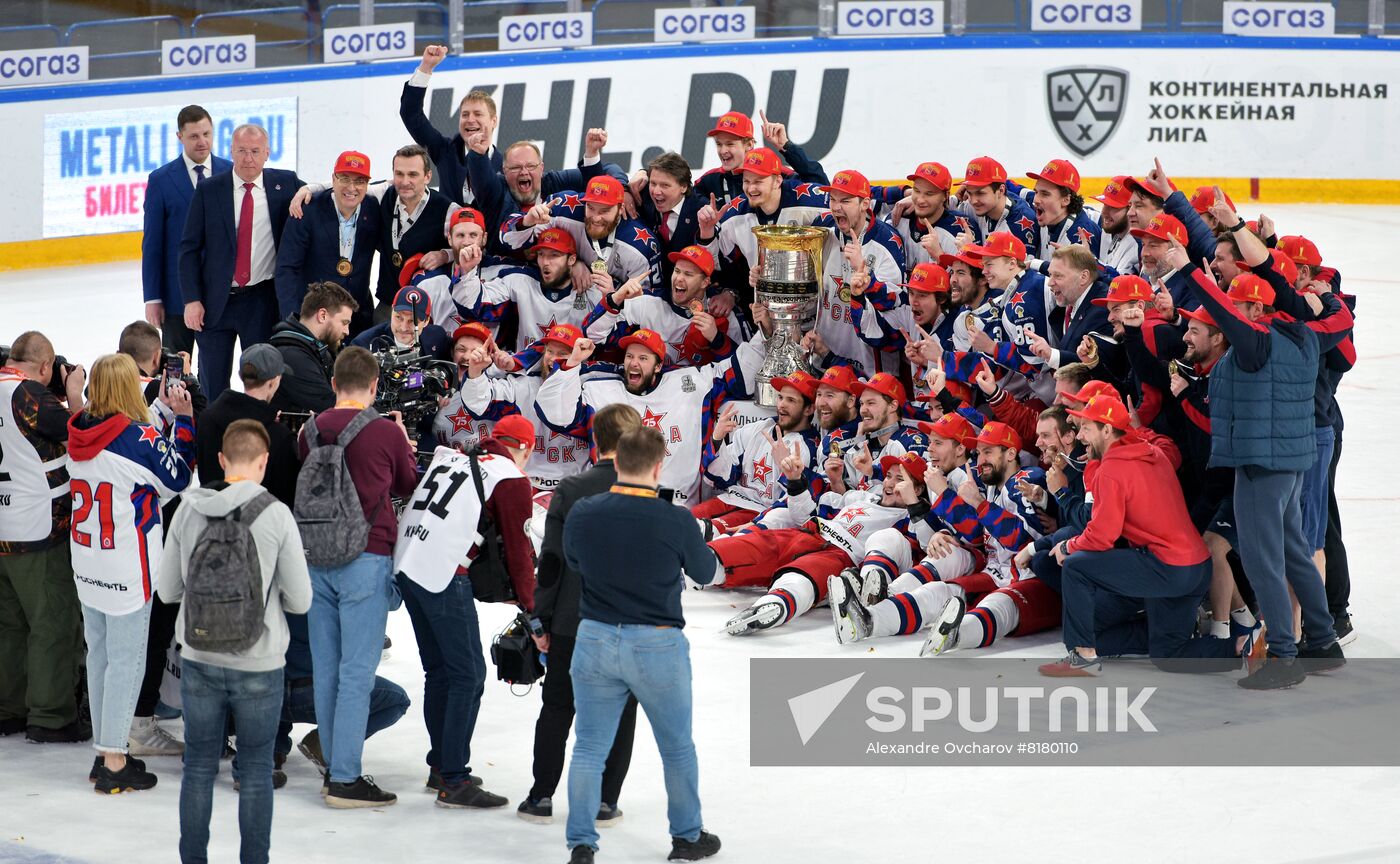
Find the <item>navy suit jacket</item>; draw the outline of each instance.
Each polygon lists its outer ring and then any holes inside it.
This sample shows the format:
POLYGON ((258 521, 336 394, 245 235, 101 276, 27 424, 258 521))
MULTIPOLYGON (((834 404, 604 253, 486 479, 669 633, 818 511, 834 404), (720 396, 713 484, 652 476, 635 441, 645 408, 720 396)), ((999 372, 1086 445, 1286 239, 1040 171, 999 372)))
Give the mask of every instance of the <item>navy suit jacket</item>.
POLYGON ((381 211, 379 203, 367 195, 362 201, 356 223, 354 250, 351 258, 352 272, 348 275, 339 274, 336 268, 341 259, 339 240, 339 218, 332 198, 334 191, 329 189, 314 195, 303 210, 303 218, 289 220, 279 247, 276 270, 276 288, 280 316, 284 318, 294 312, 299 312, 309 283, 325 281, 335 282, 345 288, 357 302, 362 313, 368 315, 373 312, 370 272, 372 261, 379 243, 381 211))
POLYGON ((1052 332, 1059 336, 1059 352, 1061 365, 1080 361, 1076 351, 1084 336, 1091 332, 1112 334, 1112 326, 1109 322, 1107 308, 1091 302, 1095 299, 1101 299, 1107 295, 1107 283, 1100 277, 1087 291, 1074 319, 1065 327, 1065 309, 1057 306, 1049 313, 1048 320, 1052 332))
MULTIPOLYGON (((237 217, 234 212, 232 170, 210 177, 194 191, 180 244, 179 273, 181 294, 184 302, 202 302, 205 307, 205 329, 217 326, 228 300, 233 280, 237 247, 237 217)), ((291 200, 304 183, 294 172, 280 169, 263 169, 263 185, 268 204, 274 244, 280 242, 291 200)))
MULTIPOLYGON (((184 305, 179 282, 179 246, 194 190, 182 155, 150 173, 145 195, 142 263, 143 301, 161 301, 167 315, 181 315, 184 305)), ((212 155, 209 177, 232 170, 232 162, 212 155)))
MULTIPOLYGON (((456 204, 464 204, 463 188, 469 178, 464 140, 460 133, 448 138, 435 128, 424 112, 424 103, 427 87, 415 87, 405 83, 401 97, 400 116, 408 132, 416 143, 428 150, 434 166, 434 177, 441 192, 456 204)), ((489 154, 492 165, 497 173, 503 169, 503 156, 497 147, 492 146, 489 154)), ((473 188, 474 196, 480 194, 473 188)))
MULTIPOLYGON (((653 231, 660 254, 662 282, 659 291, 668 291, 671 283, 671 275, 675 265, 669 258, 670 253, 677 252, 691 245, 702 245, 706 242, 699 238, 699 224, 697 216, 700 209, 709 203, 708 197, 692 192, 682 202, 675 229, 669 241, 665 240, 660 229, 662 216, 657 210, 649 195, 642 195, 637 219, 653 231)), ((717 206, 723 208, 722 204, 717 201, 717 206)))

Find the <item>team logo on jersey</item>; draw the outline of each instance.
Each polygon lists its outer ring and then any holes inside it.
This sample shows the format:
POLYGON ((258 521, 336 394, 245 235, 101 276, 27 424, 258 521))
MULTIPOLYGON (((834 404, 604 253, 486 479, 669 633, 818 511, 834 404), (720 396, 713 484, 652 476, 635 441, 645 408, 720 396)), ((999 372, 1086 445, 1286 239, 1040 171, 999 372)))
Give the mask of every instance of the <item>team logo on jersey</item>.
POLYGON ((641 419, 641 425, 650 427, 659 430, 661 429, 661 422, 668 412, 654 413, 650 408, 646 408, 641 419))
POLYGON ((692 393, 696 391, 696 384, 690 375, 684 375, 682 378, 682 391, 686 393, 692 393))
POLYGON ((452 426, 453 434, 468 432, 472 429, 472 418, 463 406, 456 412, 447 416, 452 426))
POLYGON ((159 442, 164 441, 158 430, 154 426, 144 425, 141 430, 139 440, 154 447, 159 442))
POLYGON ((1047 107, 1053 127, 1062 141, 1079 156, 1088 156, 1106 143, 1116 130, 1123 115, 1128 79, 1128 71, 1109 67, 1085 67, 1060 68, 1046 73, 1047 107))
POLYGON ((768 457, 764 456, 753 463, 753 471, 754 479, 759 483, 766 484, 773 468, 767 462, 768 457))

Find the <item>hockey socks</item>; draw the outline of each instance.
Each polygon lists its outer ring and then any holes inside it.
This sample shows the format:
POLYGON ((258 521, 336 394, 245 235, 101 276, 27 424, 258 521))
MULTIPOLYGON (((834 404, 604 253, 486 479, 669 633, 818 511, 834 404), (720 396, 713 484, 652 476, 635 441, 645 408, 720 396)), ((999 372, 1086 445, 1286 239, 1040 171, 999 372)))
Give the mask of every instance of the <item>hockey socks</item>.
POLYGON ((1011 597, 1004 593, 993 593, 986 596, 976 607, 969 610, 962 618, 956 648, 981 648, 990 646, 1001 636, 1012 632, 1020 622, 1019 611, 1011 597))
POLYGON ((951 597, 964 595, 963 589, 955 583, 931 582, 918 585, 911 590, 893 594, 887 599, 870 608, 872 619, 872 636, 909 635, 920 631, 927 621, 933 620, 951 597))
POLYGON ((755 602, 754 607, 765 603, 778 602, 783 606, 784 612, 782 619, 769 626, 780 626, 810 610, 815 603, 816 597, 815 587, 805 575, 793 572, 786 572, 779 575, 765 595, 755 602))

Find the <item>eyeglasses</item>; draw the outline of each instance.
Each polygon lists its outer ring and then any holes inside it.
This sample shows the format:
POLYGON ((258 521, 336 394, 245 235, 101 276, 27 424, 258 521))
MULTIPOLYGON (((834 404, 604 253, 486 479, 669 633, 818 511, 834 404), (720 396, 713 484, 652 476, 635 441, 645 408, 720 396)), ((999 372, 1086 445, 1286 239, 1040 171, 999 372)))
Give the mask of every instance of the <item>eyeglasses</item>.
POLYGON ((506 165, 503 169, 505 173, 512 173, 516 174, 521 173, 532 172, 542 167, 542 163, 538 162, 533 162, 522 165, 506 165))
POLYGON ((354 186, 367 186, 369 182, 368 178, 359 175, 345 174, 344 173, 334 175, 334 180, 338 182, 345 183, 354 186))

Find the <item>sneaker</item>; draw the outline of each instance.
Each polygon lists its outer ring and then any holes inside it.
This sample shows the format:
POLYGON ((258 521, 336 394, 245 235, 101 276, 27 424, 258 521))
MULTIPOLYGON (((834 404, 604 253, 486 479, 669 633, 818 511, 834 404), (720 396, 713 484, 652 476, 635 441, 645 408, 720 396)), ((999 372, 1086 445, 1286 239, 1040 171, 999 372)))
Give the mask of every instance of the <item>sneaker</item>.
POLYGON ((611 827, 621 823, 623 817, 623 812, 616 805, 603 802, 600 805, 595 821, 596 826, 600 828, 611 827))
POLYGON ((127 754, 141 756, 175 756, 183 754, 185 747, 183 743, 173 737, 158 725, 154 717, 134 717, 130 729, 127 754))
POLYGON ((128 792, 152 789, 157 783, 157 776, 145 770, 144 765, 136 760, 128 758, 122 769, 114 772, 106 768, 105 764, 96 765, 95 792, 106 795, 113 795, 128 792))
POLYGON ((1245 633, 1245 640, 1240 653, 1245 671, 1249 674, 1254 673, 1264 662, 1267 647, 1266 636, 1262 623, 1258 623, 1245 633))
POLYGON ((702 830, 698 838, 692 841, 677 837, 672 837, 672 849, 667 861, 694 861, 713 856, 721 849, 720 839, 715 835, 702 830))
POLYGON ((1295 658, 1282 658, 1269 651, 1267 657, 1252 673, 1236 682, 1241 688, 1255 690, 1270 690, 1291 688, 1302 682, 1306 677, 1307 673, 1302 663, 1295 658))
POLYGON ((379 789, 370 775, 364 775, 349 783, 329 782, 325 799, 326 805, 336 809, 355 809, 394 805, 397 799, 395 794, 379 789))
POLYGON ((938 618, 930 624, 927 637, 920 650, 919 657, 937 656, 956 649, 961 623, 966 607, 964 597, 954 595, 945 605, 938 618))
POLYGON ((552 801, 551 797, 535 798, 527 797, 517 808, 517 816, 524 821, 536 824, 552 824, 552 801))
MULTIPOLYGON (((95 758, 87 780, 91 783, 95 783, 98 779, 99 771, 104 765, 103 756, 99 755, 95 758)), ((145 771, 146 767, 144 761, 130 756, 128 756, 128 763, 134 763, 139 771, 145 771)))
POLYGON ((775 600, 761 600, 728 621, 721 632, 736 636, 749 634, 777 626, 783 618, 785 611, 783 604, 775 600))
MULTIPOLYGON (((272 773, 273 785, 274 790, 282 789, 287 783, 287 776, 284 771, 274 768, 272 773)), ((235 792, 241 792, 241 784, 239 779, 234 779, 233 786, 235 792)))
POLYGON ((26 732, 27 722, 25 718, 9 718, 5 719, 0 719, 0 737, 26 732))
POLYGON ((91 725, 80 720, 76 720, 66 725, 57 729, 32 725, 26 727, 26 740, 31 743, 39 744, 60 743, 79 743, 91 740, 92 736, 91 725))
POLYGON ((1347 663, 1339 641, 1334 641, 1324 648, 1300 647, 1298 657, 1308 675, 1337 670, 1347 663))
POLYGON ((569 860, 569 864, 594 864, 595 860, 595 851, 592 847, 585 845, 575 846, 571 851, 571 856, 569 860))
POLYGON ((859 585, 853 569, 847 569, 830 577, 828 583, 828 597, 831 614, 837 640, 841 644, 853 643, 869 637, 872 629, 871 615, 863 604, 861 594, 863 589, 859 585))
MULTIPOLYGON (((858 580, 860 587, 860 597, 862 604, 868 607, 889 597, 889 582, 888 575, 883 569, 876 567, 871 567, 869 573, 863 578, 858 580)), ((842 573, 849 573, 854 577, 857 571, 849 568, 842 573)))
POLYGON ((300 753, 315 765, 323 772, 327 769, 321 748, 318 729, 311 729, 301 740, 297 746, 300 753))
POLYGON ((506 806, 508 801, 505 797, 491 793, 480 786, 466 780, 454 786, 445 785, 439 791, 435 802, 438 807, 453 809, 486 809, 506 806))
MULTIPOLYGON (((424 791, 435 793, 439 791, 443 788, 443 782, 440 774, 437 769, 430 769, 429 776, 425 782, 424 791)), ((467 782, 477 786, 482 786, 483 782, 481 778, 469 772, 467 782)))
POLYGON ((1340 616, 1335 617, 1334 629, 1336 634, 1338 643, 1344 646, 1352 643, 1355 639, 1357 635, 1353 626, 1351 617, 1348 613, 1340 616))
POLYGON ((329 789, 329 775, 327 770, 326 772, 322 772, 322 782, 319 794, 323 799, 327 796, 329 789))
POLYGON ((1039 666, 1039 673, 1048 677, 1096 677, 1102 672, 1102 665, 1098 658, 1088 659, 1078 654, 1077 650, 1072 649, 1063 660, 1039 666))
POLYGON ((380 661, 381 663, 388 660, 390 656, 390 649, 392 646, 392 640, 386 635, 383 640, 380 661))

